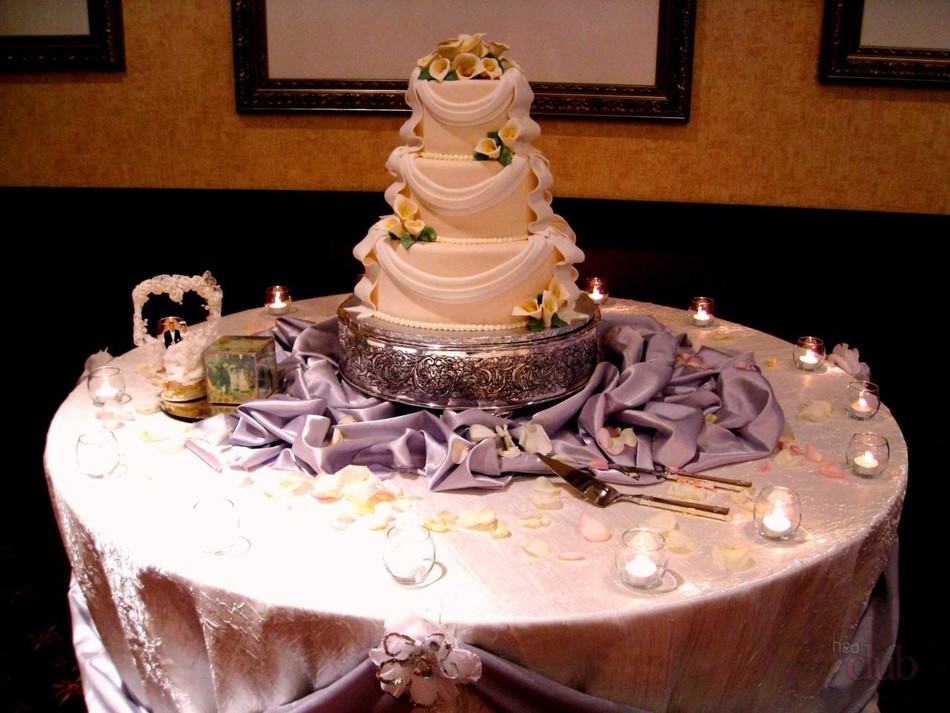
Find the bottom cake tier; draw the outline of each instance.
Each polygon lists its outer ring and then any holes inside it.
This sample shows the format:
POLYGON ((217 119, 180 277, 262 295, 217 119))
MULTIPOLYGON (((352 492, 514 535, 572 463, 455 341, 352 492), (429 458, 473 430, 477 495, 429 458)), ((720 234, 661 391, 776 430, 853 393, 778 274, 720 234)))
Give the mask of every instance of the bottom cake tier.
POLYGON ((388 400, 428 408, 477 408, 489 410, 511 410, 558 399, 579 391, 589 380, 598 362, 597 333, 599 309, 584 296, 575 307, 585 318, 565 327, 533 333, 521 328, 489 333, 422 332, 373 318, 358 320, 349 310, 359 305, 359 300, 351 295, 338 309, 340 352, 339 370, 342 378, 362 392, 388 400))

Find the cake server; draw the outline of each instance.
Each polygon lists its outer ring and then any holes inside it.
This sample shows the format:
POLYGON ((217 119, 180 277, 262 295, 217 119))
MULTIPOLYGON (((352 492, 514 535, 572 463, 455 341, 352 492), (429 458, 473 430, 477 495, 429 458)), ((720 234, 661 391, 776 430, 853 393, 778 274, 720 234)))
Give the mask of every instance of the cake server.
POLYGON ((625 501, 641 505, 720 520, 727 520, 730 508, 700 503, 696 503, 657 496, 638 494, 623 494, 611 486, 599 480, 584 470, 576 468, 554 458, 538 453, 538 458, 556 474, 582 495, 585 499, 599 507, 606 507, 616 502, 625 501))
POLYGON ((607 469, 614 470, 629 476, 635 480, 639 480, 640 475, 645 474, 654 476, 662 480, 689 482, 694 481, 705 481, 717 488, 734 491, 739 491, 750 488, 754 485, 749 481, 708 475, 688 473, 684 471, 664 466, 657 466, 653 468, 620 465, 610 462, 607 469))

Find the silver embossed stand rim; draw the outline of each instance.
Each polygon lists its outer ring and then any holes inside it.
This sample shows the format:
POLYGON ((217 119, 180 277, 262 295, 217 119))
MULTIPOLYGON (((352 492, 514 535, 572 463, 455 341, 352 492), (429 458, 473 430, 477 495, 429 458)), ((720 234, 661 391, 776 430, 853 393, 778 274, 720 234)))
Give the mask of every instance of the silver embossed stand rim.
POLYGON ((359 320, 347 309, 359 305, 357 298, 351 296, 338 309, 341 378, 368 395, 424 408, 477 408, 489 410, 512 410, 559 399, 579 391, 589 380, 598 362, 597 327, 600 316, 598 308, 586 299, 578 302, 577 309, 585 319, 557 329, 534 333, 521 328, 489 333, 462 334, 438 330, 422 332, 374 318, 359 320))

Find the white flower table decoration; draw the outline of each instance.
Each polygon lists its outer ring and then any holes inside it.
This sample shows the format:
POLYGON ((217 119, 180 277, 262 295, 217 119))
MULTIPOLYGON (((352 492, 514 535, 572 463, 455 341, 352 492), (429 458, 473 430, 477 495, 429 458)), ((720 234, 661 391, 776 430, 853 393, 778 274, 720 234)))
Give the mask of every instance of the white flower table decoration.
POLYGON ((459 646, 459 642, 440 625, 415 616, 410 616, 400 621, 387 623, 379 646, 370 650, 369 657, 378 667, 376 675, 383 690, 397 698, 407 692, 413 705, 428 708, 433 708, 458 697, 457 685, 477 681, 481 675, 481 662, 477 655, 459 646))

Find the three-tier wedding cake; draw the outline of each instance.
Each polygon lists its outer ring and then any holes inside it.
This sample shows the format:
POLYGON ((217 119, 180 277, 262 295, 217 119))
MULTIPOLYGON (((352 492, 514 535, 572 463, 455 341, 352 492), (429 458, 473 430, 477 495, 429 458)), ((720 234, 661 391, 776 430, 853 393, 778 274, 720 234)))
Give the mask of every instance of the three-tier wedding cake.
POLYGON ((353 251, 366 271, 340 312, 343 377, 362 389, 387 398, 430 406, 470 406, 505 408, 555 398, 582 386, 596 362, 592 331, 597 311, 582 299, 575 266, 585 259, 568 224, 551 209, 553 179, 546 158, 533 144, 541 129, 529 115, 534 93, 518 65, 506 56, 507 46, 487 40, 481 32, 442 42, 411 71, 406 99, 412 114, 399 131, 403 143, 392 151, 386 165, 394 180, 384 195, 393 212, 377 221, 353 251), (574 364, 551 358, 569 350, 574 364))

